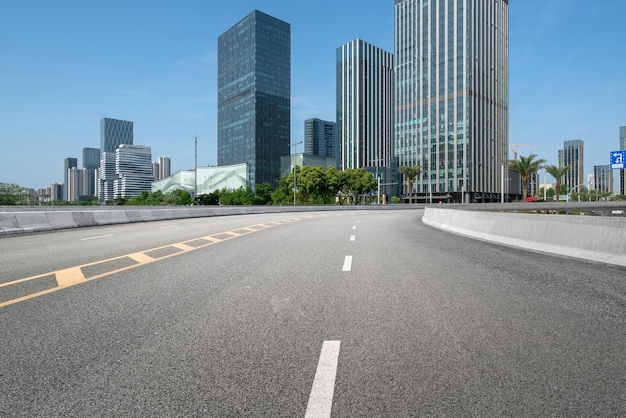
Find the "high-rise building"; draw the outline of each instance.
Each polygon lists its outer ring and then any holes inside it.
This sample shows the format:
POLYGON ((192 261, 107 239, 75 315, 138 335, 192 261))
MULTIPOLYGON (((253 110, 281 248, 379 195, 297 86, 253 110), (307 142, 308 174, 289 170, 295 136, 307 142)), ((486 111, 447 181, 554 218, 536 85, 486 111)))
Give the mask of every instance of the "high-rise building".
POLYGON ((89 148, 85 147, 87 148, 83 148, 82 153, 83 162, 82 167, 88 169, 94 170, 99 168, 100 162, 100 149, 96 148, 89 148))
POLYGON ((583 187, 585 183, 584 172, 584 144, 581 139, 563 141, 564 145, 563 149, 558 151, 558 163, 560 168, 569 165, 570 169, 564 174, 562 183, 574 192, 579 191, 579 188, 583 187))
POLYGON ((117 149, 115 155, 115 168, 116 178, 114 181, 114 197, 128 197, 139 196, 144 191, 151 192, 151 187, 154 180, 152 172, 152 159, 151 148, 146 146, 122 144, 117 149))
POLYGON ((87 170, 87 173, 85 173, 85 184, 83 185, 86 196, 95 196, 97 192, 96 191, 97 186, 96 177, 96 171, 98 170, 100 163, 100 149, 96 148, 83 148, 82 152, 83 156, 83 161, 82 165, 85 170, 87 170))
POLYGON ((337 140, 336 131, 336 123, 315 118, 311 118, 304 122, 304 152, 311 155, 336 158, 336 145, 337 140))
POLYGON ((69 184, 70 170, 78 167, 78 159, 73 157, 69 157, 64 160, 64 172, 63 195, 63 201, 71 201, 69 197, 69 184))
MULTIPOLYGON (((626 150, 626 126, 619 126, 619 140, 617 144, 619 150, 626 150)), ((619 172, 619 194, 626 194, 626 184, 624 180, 624 172, 626 171, 622 168, 619 172)))
POLYGON ((395 70, 394 151, 400 166, 422 166, 422 175, 415 179, 414 192, 423 198, 430 191, 439 197, 458 202, 476 201, 481 202, 498 201, 507 193, 504 181, 508 152, 508 0, 395 0, 395 70))
POLYGON ((609 164, 604 165, 594 165, 594 180, 595 190, 600 192, 613 193, 613 182, 614 184, 613 172, 610 168, 609 164))
POLYGON ((168 156, 163 156, 158 158, 158 169, 159 167, 158 176, 159 180, 164 179, 170 176, 171 174, 171 160, 168 156))
POLYGON ((84 168, 72 168, 68 170, 67 196, 68 195, 67 201, 72 202, 83 201, 90 197, 94 196, 95 174, 95 170, 92 170, 84 168))
POLYGON ((254 188, 257 183, 268 182, 275 184, 280 175, 280 157, 290 153, 290 42, 291 31, 290 24, 255 10, 218 37, 218 166, 248 163, 250 185, 254 188))
POLYGON ((392 130, 393 54, 357 38, 336 50, 337 74, 336 97, 337 105, 337 157, 339 169, 377 167, 389 167, 391 158, 392 130))
POLYGON ((102 204, 113 200, 115 196, 114 182, 117 178, 116 173, 115 158, 116 154, 113 152, 101 152, 101 159, 99 171, 98 186, 98 198, 102 204))
POLYGON ((102 118, 100 124, 100 151, 103 153, 108 152, 115 153, 118 147, 123 144, 133 145, 133 123, 134 122, 108 118, 102 118))
POLYGON ((100 164, 99 177, 97 181, 97 194, 100 201, 103 202, 111 201, 115 196, 114 182, 118 179, 115 169, 115 154, 119 146, 123 144, 128 145, 133 145, 133 122, 108 118, 102 118, 100 122, 100 164))

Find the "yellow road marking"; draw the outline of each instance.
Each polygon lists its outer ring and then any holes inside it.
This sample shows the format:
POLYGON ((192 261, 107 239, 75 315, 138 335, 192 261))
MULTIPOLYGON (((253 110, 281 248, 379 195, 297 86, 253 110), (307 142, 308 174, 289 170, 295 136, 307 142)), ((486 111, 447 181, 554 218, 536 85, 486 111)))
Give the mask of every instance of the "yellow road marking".
POLYGON ((137 253, 134 253, 127 256, 131 258, 139 263, 144 264, 151 262, 156 260, 156 259, 145 254, 141 252, 137 253))
POLYGON ((211 245, 266 229, 274 226, 301 220, 315 218, 315 216, 285 219, 239 228, 181 242, 124 255, 64 269, 3 283, 0 283, 0 288, 21 283, 55 274, 57 286, 34 293, 6 301, 0 303, 0 308, 54 292, 75 285, 107 276, 133 268, 195 250, 211 245), (111 270, 86 278, 81 268, 99 265, 123 258, 130 258, 138 263, 133 265, 111 270), (155 258, 146 253, 173 247, 181 251, 155 258), (206 243, 194 247, 184 243, 205 239, 206 243), (216 237, 224 234, 228 236, 223 238, 216 237))
POLYGON ((57 282, 59 287, 66 287, 74 285, 86 281, 85 277, 80 267, 75 267, 66 269, 55 272, 57 282))
POLYGON ((190 251, 195 249, 195 247, 190 246, 183 243, 175 243, 177 244, 173 244, 172 246, 186 252, 186 251, 190 251))

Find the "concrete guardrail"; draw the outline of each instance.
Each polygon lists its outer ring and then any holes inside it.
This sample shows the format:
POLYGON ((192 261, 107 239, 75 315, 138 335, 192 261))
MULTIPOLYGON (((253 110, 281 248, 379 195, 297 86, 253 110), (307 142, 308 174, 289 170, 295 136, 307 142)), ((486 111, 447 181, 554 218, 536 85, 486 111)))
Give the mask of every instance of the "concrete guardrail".
MULTIPOLYGON (((426 207, 422 220, 426 224, 449 232, 510 246, 559 255, 626 267, 626 219, 622 216, 592 216, 526 213, 505 213, 501 212, 457 209, 451 207, 426 207)), ((533 207, 525 205, 526 210, 533 207)))
POLYGON ((393 210, 415 209, 415 206, 403 205, 360 206, 343 206, 330 205, 326 206, 199 206, 177 207, 145 207, 134 209, 123 207, 48 208, 44 210, 32 207, 0 207, 0 236, 15 235, 73 228, 98 226, 136 222, 143 222, 185 218, 242 215, 249 214, 295 212, 352 210, 393 210))

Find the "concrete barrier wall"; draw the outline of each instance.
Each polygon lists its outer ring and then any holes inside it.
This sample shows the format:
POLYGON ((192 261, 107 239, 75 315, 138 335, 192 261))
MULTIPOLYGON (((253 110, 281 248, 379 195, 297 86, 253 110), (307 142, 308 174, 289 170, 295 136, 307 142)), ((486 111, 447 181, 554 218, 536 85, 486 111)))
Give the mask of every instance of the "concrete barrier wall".
POLYGON ((72 228, 98 226, 136 222, 143 222, 185 218, 223 216, 268 213, 321 211, 352 210, 393 210, 415 209, 415 206, 403 205, 393 206, 389 205, 375 206, 299 206, 295 207, 285 206, 211 206, 177 207, 155 207, 131 209, 124 207, 93 207, 69 209, 65 208, 47 208, 43 210, 32 208, 1 208, 0 213, 0 236, 49 231, 72 228))
POLYGON ((478 239, 526 249, 622 266, 626 266, 626 217, 602 217, 575 215, 560 215, 507 213, 471 211, 448 208, 426 207, 423 219, 424 223, 443 230, 478 239))

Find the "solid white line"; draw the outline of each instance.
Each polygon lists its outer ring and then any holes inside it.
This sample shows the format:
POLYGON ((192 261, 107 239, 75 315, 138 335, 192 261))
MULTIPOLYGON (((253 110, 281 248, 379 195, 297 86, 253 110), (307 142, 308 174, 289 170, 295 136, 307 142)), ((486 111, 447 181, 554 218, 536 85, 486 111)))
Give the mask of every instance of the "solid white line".
POLYGON ((164 226, 158 228, 160 229, 165 229, 169 228, 178 227, 178 225, 167 225, 169 226, 164 226))
POLYGON ((351 235, 350 237, 350 241, 355 241, 355 235, 351 235))
POLYGON ((324 341, 321 352, 312 388, 308 402, 305 418, 331 417, 332 404, 340 346, 340 341, 324 341))
POLYGON ((344 260, 342 271, 351 271, 352 257, 351 255, 347 255, 344 260))
POLYGON ((104 238, 113 236, 116 234, 106 234, 108 235, 104 235, 91 237, 80 239, 83 240, 88 240, 104 238))

